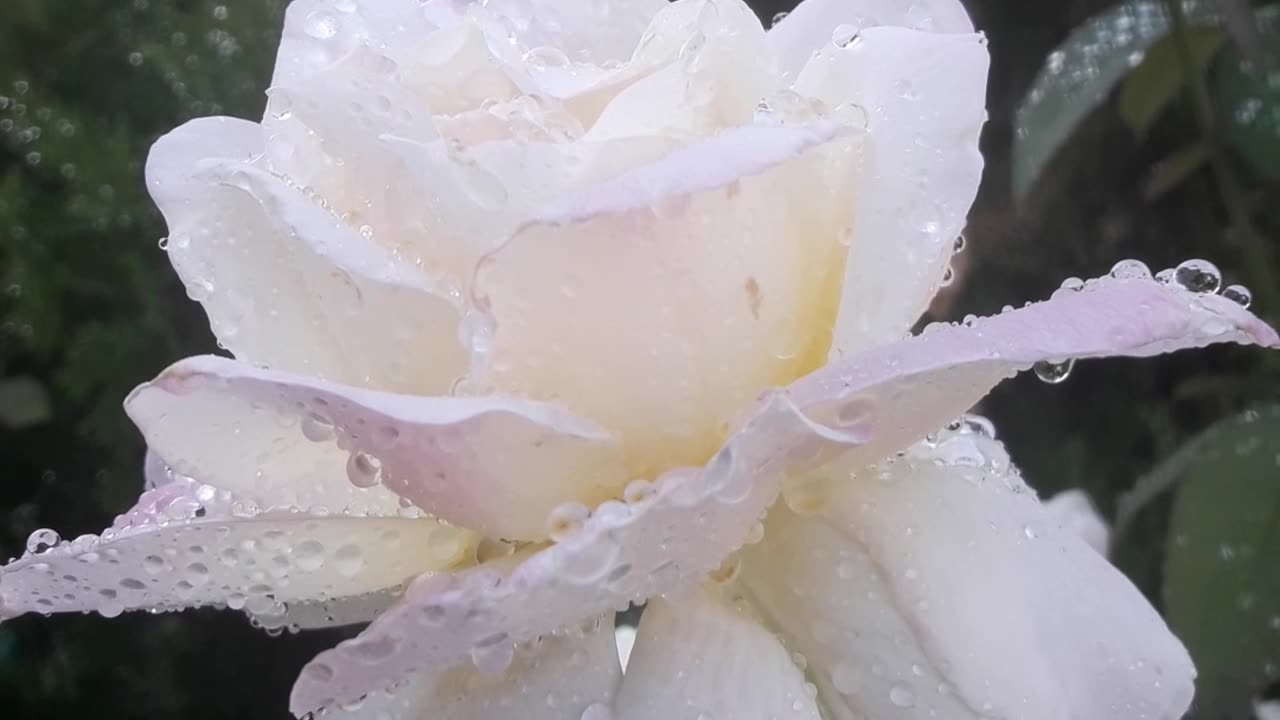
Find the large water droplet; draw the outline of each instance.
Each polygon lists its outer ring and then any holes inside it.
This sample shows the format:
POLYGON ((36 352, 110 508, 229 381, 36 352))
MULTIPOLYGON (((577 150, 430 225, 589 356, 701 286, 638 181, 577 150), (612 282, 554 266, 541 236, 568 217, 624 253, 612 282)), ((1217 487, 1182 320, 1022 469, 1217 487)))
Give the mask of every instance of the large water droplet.
POLYGON ((26 549, 28 553, 36 554, 45 552, 58 544, 61 539, 59 535, 56 531, 49 529, 38 529, 30 534, 26 543, 26 549))
POLYGON ((347 544, 338 548, 333 555, 335 567, 340 574, 346 577, 355 576, 361 569, 363 565, 362 551, 357 545, 347 544))
POLYGON ((1252 293, 1246 286, 1235 284, 1227 287, 1222 290, 1222 296, 1236 303, 1245 308, 1251 307, 1252 299, 1252 293))
POLYGON ((336 35, 340 26, 337 18, 324 11, 314 11, 304 21, 304 32, 311 37, 318 39, 329 39, 336 35))
POLYGON ((567 502, 553 508, 548 515, 546 524, 549 537, 555 541, 560 542, 576 533, 586 522, 590 515, 590 509, 578 502, 567 502))
POLYGON ((891 703, 899 707, 912 707, 915 703, 915 697, 911 690, 902 685, 895 685, 891 687, 889 695, 891 703))
POLYGON ((1173 279, 1177 285, 1192 292, 1207 294, 1216 293, 1221 285, 1221 273, 1213 263, 1202 259, 1190 259, 1178 265, 1174 270, 1173 279))
POLYGON ((834 29, 832 35, 832 40, 833 44, 840 48, 848 48, 857 44, 860 39, 860 29, 857 25, 849 24, 841 24, 834 29))
POLYGON ((352 453, 349 457, 346 468, 348 478, 353 485, 360 488, 368 488, 376 486, 381 481, 382 469, 382 464, 380 460, 364 452, 358 451, 352 453))
POLYGON ((510 665, 514 655, 514 646, 506 633, 500 633, 477 641, 471 650, 471 657, 474 665, 481 673, 495 674, 503 672, 510 665))
POLYGON ((1110 272, 1111 277, 1119 279, 1151 279, 1152 276, 1150 270, 1146 264, 1136 259, 1126 259, 1120 261, 1114 265, 1110 272))
POLYGON ((294 558, 298 568, 308 572, 314 571, 322 567, 325 561, 324 553, 325 549, 322 543, 313 539, 302 541, 294 550, 294 558))
POLYGON ((1075 364, 1074 358, 1058 362, 1050 361, 1042 361, 1034 364, 1033 369, 1037 377, 1042 381, 1049 384, 1058 384, 1064 382, 1069 376, 1075 364))
POLYGON ((300 424, 301 433, 309 440, 316 442, 324 442, 334 439, 335 431, 332 422, 327 418, 316 413, 309 413, 300 424))

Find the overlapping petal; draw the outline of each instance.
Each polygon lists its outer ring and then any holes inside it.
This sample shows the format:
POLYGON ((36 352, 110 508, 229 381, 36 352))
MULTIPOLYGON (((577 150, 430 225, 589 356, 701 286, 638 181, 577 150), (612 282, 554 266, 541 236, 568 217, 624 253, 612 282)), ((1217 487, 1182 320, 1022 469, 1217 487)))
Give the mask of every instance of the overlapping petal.
MULTIPOLYGON (((497 653, 510 653, 509 665, 503 670, 484 672, 468 660, 443 672, 427 671, 417 674, 393 689, 375 692, 353 705, 328 707, 315 715, 321 720, 553 720, 610 720, 606 713, 621 675, 611 614, 559 634, 542 637, 515 647, 497 648, 497 653)), ((323 673, 316 665, 308 672, 323 673)))
POLYGON ((876 344, 900 338, 907 333, 936 293, 980 182, 983 166, 978 141, 986 117, 985 92, 989 59, 984 39, 975 34, 934 34, 896 27, 871 27, 845 48, 828 42, 803 69, 793 88, 803 95, 819 98, 832 108, 856 103, 868 115, 868 131, 856 201, 856 221, 845 269, 844 293, 836 326, 835 350, 846 355, 876 344))
POLYGON ((176 478, 141 497, 138 504, 99 536, 87 536, 41 549, 0 568, 0 615, 81 611, 95 611, 110 617, 132 609, 174 609, 214 604, 245 609, 263 620, 283 616, 293 601, 319 602, 400 587, 413 577, 455 566, 469 548, 467 533, 429 519, 391 514, 357 516, 331 515, 287 509, 265 510, 189 478, 176 478))
POLYGON ((614 439, 591 423, 550 406, 498 397, 474 398, 424 397, 373 392, 290 374, 258 369, 227 359, 209 356, 186 359, 134 391, 125 407, 153 449, 170 467, 264 507, 283 506, 357 512, 395 508, 402 496, 443 520, 498 538, 544 539, 547 511, 567 500, 596 503, 612 495, 626 479, 614 439))
POLYGON ((252 362, 361 386, 426 393, 443 392, 465 371, 467 356, 457 338, 458 306, 391 255, 366 240, 297 189, 260 167, 261 131, 256 125, 227 117, 195 120, 161 139, 153 148, 147 170, 149 188, 169 225, 168 253, 190 294, 205 305, 215 336, 239 357, 252 362))
POLYGON ((307 675, 295 686, 292 705, 296 712, 312 710, 328 699, 348 700, 405 676, 411 668, 451 666, 480 641, 497 636, 519 641, 627 603, 693 586, 747 539, 757 518, 773 503, 786 476, 812 477, 808 471, 839 456, 850 467, 871 466, 903 449, 967 409, 1000 380, 1042 359, 1117 354, 1144 356, 1217 342, 1280 344, 1275 332, 1233 302, 1147 281, 1105 279, 1091 283, 1086 289, 972 324, 947 327, 885 346, 815 372, 757 408, 704 470, 674 470, 653 486, 639 486, 627 493, 634 502, 604 504, 576 531, 506 572, 482 567, 450 577, 432 578, 412 586, 402 601, 351 643, 377 643, 388 636, 413 637, 377 666, 349 664, 336 649, 317 658, 335 673, 323 682, 307 675))
POLYGON ((477 275, 477 291, 495 323, 483 379, 506 392, 560 402, 597 420, 621 437, 634 476, 652 477, 669 466, 703 462, 723 440, 728 425, 763 387, 783 384, 820 364, 825 357, 836 296, 843 237, 851 221, 846 204, 832 200, 850 193, 857 138, 839 124, 822 122, 804 126, 738 128, 700 142, 549 206, 486 259, 477 275), (808 182, 814 174, 830 179, 820 187, 808 182))
POLYGON ((820 720, 815 698, 806 688, 807 680, 778 639, 745 611, 712 595, 710 591, 696 591, 689 595, 651 601, 647 606, 639 628, 635 646, 614 705, 613 716, 617 720, 698 720, 708 718, 767 718, 779 720, 820 720))
POLYGON ((839 476, 825 507, 803 517, 781 507, 769 516, 764 542, 745 548, 740 578, 769 618, 807 658, 833 717, 971 718, 1010 717, 1057 720, 1143 717, 1164 720, 1180 718, 1192 698, 1194 670, 1184 649, 1140 592, 1079 536, 1059 524, 1023 482, 998 443, 979 434, 956 432, 910 450, 905 457, 878 467, 860 468, 842 461, 824 471, 839 476))

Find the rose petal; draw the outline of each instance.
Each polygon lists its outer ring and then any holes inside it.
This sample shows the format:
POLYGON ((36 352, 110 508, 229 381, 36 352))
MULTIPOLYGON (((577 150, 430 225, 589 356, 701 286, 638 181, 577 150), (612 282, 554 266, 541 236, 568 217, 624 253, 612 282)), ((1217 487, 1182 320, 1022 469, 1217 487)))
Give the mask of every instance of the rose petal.
POLYGON ((502 539, 539 539, 546 536, 545 519, 551 508, 570 499, 594 504, 610 496, 623 479, 615 442, 591 423, 549 406, 503 398, 420 397, 374 392, 248 366, 228 359, 206 356, 183 360, 131 394, 125 408, 153 449, 174 469, 266 507, 277 505, 358 512, 397 506, 396 494, 450 522, 502 539))
POLYGON ((1059 493, 1043 502, 1046 513, 1065 531, 1077 535, 1096 551, 1105 557, 1108 553, 1110 538, 1110 528, 1086 493, 1077 488, 1059 493))
POLYGON ((341 646, 319 655, 310 666, 325 666, 319 673, 305 671, 294 688, 291 704, 295 714, 313 710, 334 700, 344 703, 409 675, 414 669, 451 667, 495 635, 521 641, 657 594, 695 586, 749 535, 759 516, 774 501, 786 470, 821 464, 857 439, 830 433, 807 422, 782 396, 773 396, 763 404, 730 442, 703 470, 685 469, 672 472, 653 484, 640 481, 627 488, 627 503, 609 502, 597 508, 579 530, 567 533, 552 547, 536 552, 506 570, 484 566, 448 577, 434 576, 412 584, 401 603, 384 614, 352 642, 376 644, 397 637, 396 652, 375 664, 350 661, 341 646))
MULTIPOLYGON (((583 715, 589 707, 607 708, 622 673, 613 639, 612 613, 583 627, 516 646, 508 668, 498 673, 479 672, 470 660, 442 672, 425 671, 416 675, 394 689, 375 692, 349 708, 334 705, 315 714, 319 720, 467 720, 563 720, 567 718, 593 720, 592 714, 583 715)), ((501 654, 511 652, 509 644, 496 643, 491 651, 501 654)), ((363 652, 375 654, 382 648, 366 647, 363 652)), ((308 672, 324 674, 313 664, 308 672)))
MULTIPOLYGON (((711 134, 723 129, 752 124, 758 101, 777 89, 777 81, 764 30, 754 12, 739 0, 673 3, 649 31, 651 37, 619 75, 635 80, 610 100, 595 116, 584 117, 584 124, 591 128, 586 137, 599 140, 616 137, 655 135, 688 138, 711 134)), ((590 96, 576 98, 569 104, 582 114, 589 102, 599 106, 600 91, 590 96)))
POLYGON ((1221 341, 1280 346, 1276 333, 1229 299, 1201 295, 1147 281, 1105 279, 1092 282, 1082 291, 963 326, 951 326, 882 347, 804 378, 757 410, 703 471, 677 470, 660 479, 651 498, 629 505, 609 503, 601 507, 581 531, 528 559, 504 577, 485 567, 411 586, 402 603, 374 622, 361 636, 370 642, 385 636, 416 636, 378 667, 344 664, 334 650, 319 657, 337 672, 325 683, 304 676, 295 687, 291 705, 296 713, 314 709, 321 698, 351 699, 406 675, 410 667, 451 665, 487 636, 504 632, 518 641, 632 601, 685 587, 716 567, 745 540, 756 517, 772 504, 784 474, 799 475, 839 454, 853 468, 875 464, 963 412, 1002 378, 1045 358, 1118 354, 1145 356, 1221 341))
POLYGON ((941 35, 891 27, 877 27, 862 31, 858 40, 847 47, 825 46, 805 68, 793 88, 802 95, 818 98, 833 108, 853 103, 863 108, 869 118, 863 169, 856 198, 856 221, 845 269, 844 293, 836 328, 836 350, 844 355, 905 335, 928 305, 939 286, 979 185, 983 167, 978 141, 986 115, 984 104, 989 57, 980 35, 941 35))
POLYGON ((1276 332, 1231 300, 1214 295, 1201 295, 1148 280, 1094 279, 1080 292, 1060 291, 1050 300, 975 321, 970 325, 950 325, 930 327, 921 335, 880 346, 828 366, 795 383, 790 389, 792 400, 814 421, 870 436, 870 442, 853 451, 858 463, 868 466, 904 448, 968 410, 996 384, 1037 362, 1108 356, 1146 357, 1226 341, 1275 347, 1280 344, 1276 332))
POLYGON ((769 40, 782 70, 793 77, 819 50, 832 43, 833 32, 842 25, 849 25, 860 30, 880 26, 897 26, 922 31, 942 33, 972 33, 973 26, 962 4, 956 0, 927 0, 905 3, 898 0, 804 0, 769 30, 769 40))
POLYGON ((170 227, 169 256, 192 295, 203 302, 218 340, 240 357, 259 363, 363 386, 428 393, 445 391, 462 373, 468 359, 457 339, 458 312, 453 302, 435 292, 418 275, 346 227, 315 203, 245 158, 261 151, 258 126, 225 117, 191 121, 155 144, 147 168, 149 187, 170 227))
MULTIPOLYGON (((266 622, 299 629, 327 628, 367 623, 393 605, 403 593, 403 585, 368 593, 323 600, 304 600, 289 603, 283 615, 258 617, 259 624, 266 622)), ((443 535, 439 540, 446 540, 443 535)))
POLYGON ((146 494, 101 537, 85 536, 21 558, 0 569, 0 604, 7 613, 97 611, 110 617, 131 609, 171 609, 215 604, 246 609, 261 617, 280 616, 285 610, 283 604, 357 595, 401 585, 413 576, 454 566, 467 548, 467 533, 429 519, 391 516, 326 516, 291 510, 262 511, 226 493, 188 479, 178 478, 146 494))
POLYGON ((618 720, 696 720, 708 718, 769 718, 779 720, 818 720, 820 716, 814 698, 805 690, 806 678, 774 635, 743 611, 704 591, 685 597, 653 600, 645 609, 628 670, 618 692, 612 716, 618 720))
POLYGON ((809 126, 733 129, 569 197, 544 210, 483 262, 477 274, 477 292, 496 322, 487 362, 474 379, 523 396, 556 400, 601 422, 623 439, 632 477, 651 477, 672 465, 702 463, 722 441, 728 425, 764 386, 783 384, 813 367, 825 357, 843 247, 839 241, 851 220, 843 201, 856 157, 856 139, 831 122, 809 126))
POLYGON ((1169 720, 1180 717, 1192 698, 1194 670, 1184 649, 1140 592, 1077 535, 1060 527, 1012 468, 1000 444, 977 434, 945 434, 936 447, 919 445, 900 460, 850 474, 844 460, 829 469, 835 490, 819 514, 800 516, 780 507, 770 516, 763 541, 744 550, 740 577, 765 613, 786 633, 793 648, 806 655, 826 705, 839 717, 1097 719, 1142 717, 1169 720))

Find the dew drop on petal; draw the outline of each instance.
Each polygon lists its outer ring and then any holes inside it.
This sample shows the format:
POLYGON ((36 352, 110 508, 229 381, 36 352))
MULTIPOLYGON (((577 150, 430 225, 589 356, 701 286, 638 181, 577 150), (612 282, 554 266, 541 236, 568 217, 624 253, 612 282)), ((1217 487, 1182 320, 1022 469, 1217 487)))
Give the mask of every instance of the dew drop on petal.
POLYGON ((45 552, 58 544, 61 539, 59 535, 56 531, 49 529, 38 529, 30 534, 26 543, 26 549, 28 553, 36 554, 45 552))
POLYGON ((1058 384, 1064 382, 1069 376, 1075 364, 1074 358, 1066 360, 1057 362, 1051 361, 1041 361, 1034 364, 1033 370, 1038 378, 1043 382, 1050 384, 1058 384))
POLYGON ((1177 285, 1192 292, 1204 294, 1216 293, 1221 285, 1221 273, 1213 263, 1202 259, 1190 259, 1180 264, 1174 269, 1173 278, 1177 285))
POLYGON ((1146 264, 1141 261, 1134 259, 1126 259, 1118 262, 1114 265, 1110 272, 1111 277, 1118 279, 1140 279, 1149 280, 1152 276, 1150 270, 1146 264))
POLYGON ((1244 308, 1249 308, 1252 302, 1252 293, 1246 286, 1235 284, 1226 287, 1222 291, 1222 296, 1238 304, 1244 308))
POLYGON ((349 457, 346 468, 348 478, 353 485, 359 488, 368 488, 376 486, 381 481, 382 467, 381 461, 365 452, 359 451, 352 453, 349 457))
POLYGON ((579 530, 587 520, 590 514, 589 509, 580 503, 572 502, 566 502, 552 509, 548 516, 546 525, 549 537, 553 540, 559 542, 570 536, 579 530))
POLYGON ((345 577, 352 577, 359 573, 363 565, 363 558, 361 549, 355 544, 346 544, 336 550, 333 557, 336 570, 345 577))
POLYGON ((891 702, 896 706, 905 708, 914 706, 915 702, 915 697, 911 690, 902 685, 895 685, 891 687, 889 695, 891 702))
POLYGON ((838 48, 848 48, 857 44, 860 39, 860 29, 857 25, 849 24, 841 24, 834 29, 832 35, 832 41, 838 48))
POLYGON ((316 442, 324 442, 334 439, 335 433, 332 422, 323 416, 316 413, 310 413, 300 422, 301 433, 309 440, 316 442))
POLYGON ((304 32, 311 37, 322 40, 331 38, 336 35, 339 29, 339 23, 336 17, 322 11, 316 11, 308 15, 304 22, 304 32))

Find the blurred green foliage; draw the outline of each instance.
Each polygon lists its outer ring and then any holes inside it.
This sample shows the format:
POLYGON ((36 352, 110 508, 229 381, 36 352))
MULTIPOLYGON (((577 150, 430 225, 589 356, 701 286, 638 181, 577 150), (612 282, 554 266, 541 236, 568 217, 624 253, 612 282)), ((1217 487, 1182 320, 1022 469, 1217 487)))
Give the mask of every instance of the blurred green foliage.
MULTIPOLYGON (((157 246, 165 227, 146 196, 142 169, 149 145, 191 116, 223 113, 252 119, 261 115, 283 8, 282 0, 7 0, 0 5, 0 388, 22 387, 12 407, 0 404, 0 554, 17 554, 32 529, 55 526, 67 536, 98 530, 133 499, 140 486, 142 445, 119 407, 126 391, 180 356, 214 349, 202 312, 190 302, 157 246)), ((1275 238, 1280 237, 1276 59, 1244 63, 1239 22, 1213 23, 1222 2, 1187 2, 1189 29, 1180 41, 1167 18, 1139 39, 1116 37, 1052 55, 1113 19, 1132 15, 1135 2, 968 0, 976 24, 988 34, 993 60, 984 154, 989 168, 968 229, 969 250, 957 258, 958 280, 933 308, 934 318, 953 319, 1048 295, 1065 277, 1102 275, 1119 259, 1137 256, 1159 269, 1193 256, 1214 259, 1232 282, 1251 284, 1264 317, 1279 319, 1275 238), (1093 78, 1078 74, 1084 57, 1102 67, 1093 78), (1048 66, 1060 66, 1057 84, 1041 82, 1048 66), (1038 90, 1040 111, 1017 111, 1038 90)), ((1274 491, 1277 475, 1247 458, 1200 463, 1192 439, 1215 422, 1278 400, 1277 361, 1264 353, 1235 347, 1151 360, 1082 362, 1063 386, 1044 385, 1027 375, 1003 385, 983 404, 1029 479, 1044 494, 1081 486, 1111 515, 1138 479, 1186 445, 1167 488, 1136 507, 1116 548, 1115 560, 1170 617, 1212 679, 1245 677, 1227 667, 1231 647, 1249 640, 1251 669, 1280 655, 1280 638, 1261 590, 1245 615, 1236 615, 1242 586, 1274 588, 1280 563, 1259 539, 1258 561, 1246 569, 1178 555, 1170 539, 1195 532, 1197 547, 1212 547, 1215 535, 1240 548, 1235 531, 1280 532, 1277 515, 1252 515, 1274 491)), ((161 616, 25 618, 0 625, 0 718, 283 718, 286 691, 302 661, 335 639, 327 634, 270 639, 233 613, 200 612, 161 616)), ((1199 718, 1239 718, 1244 697, 1267 692, 1265 672, 1224 690, 1202 684, 1199 718)), ((790 8, 795 0, 751 2, 763 19, 790 8)), ((1278 33, 1265 21, 1257 27, 1263 49, 1276 49, 1278 33)), ((1273 421, 1253 429, 1270 448, 1280 432, 1273 421)), ((1142 0, 1149 12, 1162 13, 1163 0, 1142 0)), ((1230 419, 1214 437, 1235 438, 1230 419)))

